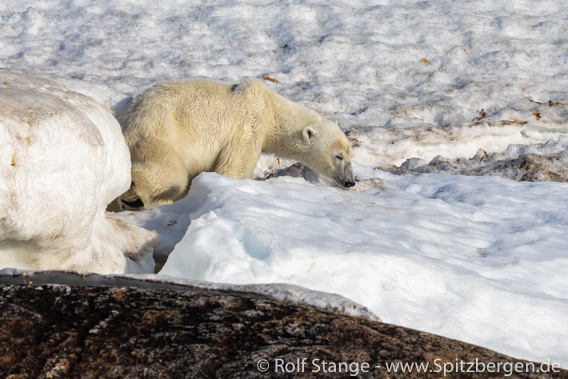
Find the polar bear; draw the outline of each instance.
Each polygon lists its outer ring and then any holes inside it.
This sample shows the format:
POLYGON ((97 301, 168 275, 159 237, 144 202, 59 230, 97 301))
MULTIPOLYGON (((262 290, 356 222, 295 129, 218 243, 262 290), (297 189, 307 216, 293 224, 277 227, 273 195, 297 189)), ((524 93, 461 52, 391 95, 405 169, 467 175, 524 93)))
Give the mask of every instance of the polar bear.
POLYGON ((132 167, 132 187, 117 200, 121 209, 140 209, 170 203, 185 196, 194 177, 205 171, 214 172, 233 178, 252 178, 255 166, 262 153, 271 153, 280 157, 294 159, 310 166, 344 187, 355 186, 351 162, 352 150, 348 140, 337 124, 323 118, 315 112, 284 98, 268 88, 258 79, 251 78, 234 85, 216 81, 202 80, 170 81, 153 86, 134 100, 118 118, 131 153, 132 167))

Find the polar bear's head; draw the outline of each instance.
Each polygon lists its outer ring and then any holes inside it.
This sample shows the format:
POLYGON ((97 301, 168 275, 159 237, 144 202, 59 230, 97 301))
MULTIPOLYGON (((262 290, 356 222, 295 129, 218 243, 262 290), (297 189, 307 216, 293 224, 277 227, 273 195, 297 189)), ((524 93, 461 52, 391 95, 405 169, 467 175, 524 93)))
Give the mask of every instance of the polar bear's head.
POLYGON ((305 160, 307 164, 324 175, 330 178, 343 187, 351 187, 355 185, 351 162, 352 152, 351 146, 343 131, 335 123, 324 119, 319 123, 306 126, 302 132, 303 143, 308 147, 308 153, 305 160))

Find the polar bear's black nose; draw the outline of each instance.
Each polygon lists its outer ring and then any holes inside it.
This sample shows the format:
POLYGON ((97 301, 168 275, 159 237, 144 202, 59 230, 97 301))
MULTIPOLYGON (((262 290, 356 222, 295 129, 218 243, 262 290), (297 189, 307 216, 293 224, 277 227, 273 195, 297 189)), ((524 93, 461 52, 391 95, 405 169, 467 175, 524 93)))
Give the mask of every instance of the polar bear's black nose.
POLYGON ((355 182, 353 181, 348 181, 344 183, 344 186, 347 188, 355 186, 355 182))

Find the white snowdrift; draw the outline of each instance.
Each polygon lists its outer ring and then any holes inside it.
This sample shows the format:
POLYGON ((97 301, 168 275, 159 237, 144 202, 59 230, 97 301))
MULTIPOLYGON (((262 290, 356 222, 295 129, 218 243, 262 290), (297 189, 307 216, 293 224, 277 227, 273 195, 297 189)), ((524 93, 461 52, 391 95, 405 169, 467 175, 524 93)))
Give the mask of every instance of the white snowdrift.
MULTIPOLYGON (((517 182, 493 177, 474 177, 434 174, 401 177, 355 167, 368 190, 359 192, 309 184, 302 179, 283 177, 261 181, 229 179, 215 174, 203 174, 196 178, 187 197, 174 205, 152 209, 152 225, 160 235, 170 238, 181 230, 187 230, 184 237, 175 247, 159 275, 237 284, 278 282, 299 285, 315 290, 341 294, 368 308, 384 321, 431 332, 476 344, 518 357, 540 361, 552 360, 566 366, 568 354, 568 288, 565 283, 568 272, 565 244, 568 231, 566 184, 517 182)), ((129 215, 143 224, 149 212, 129 215)))
POLYGON ((0 72, 0 267, 12 267, 30 269, 71 269, 105 273, 153 272, 152 252, 155 234, 119 219, 106 217, 105 210, 108 204, 130 186, 130 157, 118 124, 112 115, 94 100, 74 92, 52 81, 9 72, 0 72))

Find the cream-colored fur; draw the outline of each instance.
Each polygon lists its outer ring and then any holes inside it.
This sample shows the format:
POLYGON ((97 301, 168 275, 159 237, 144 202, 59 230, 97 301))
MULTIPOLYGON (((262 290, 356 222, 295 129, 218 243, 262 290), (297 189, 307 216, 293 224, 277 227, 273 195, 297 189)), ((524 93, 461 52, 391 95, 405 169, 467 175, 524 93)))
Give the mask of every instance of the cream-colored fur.
POLYGON ((133 187, 118 200, 124 209, 133 209, 170 203, 185 196, 193 178, 203 171, 213 171, 232 178, 251 178, 258 159, 262 153, 272 153, 281 157, 299 160, 346 187, 354 185, 351 163, 351 148, 347 138, 337 125, 306 108, 288 100, 269 89, 258 79, 248 79, 236 85, 204 80, 172 81, 156 85, 134 100, 120 116, 119 120, 131 153, 133 187))

